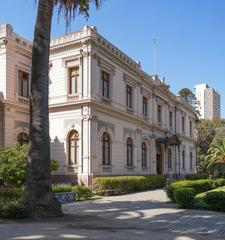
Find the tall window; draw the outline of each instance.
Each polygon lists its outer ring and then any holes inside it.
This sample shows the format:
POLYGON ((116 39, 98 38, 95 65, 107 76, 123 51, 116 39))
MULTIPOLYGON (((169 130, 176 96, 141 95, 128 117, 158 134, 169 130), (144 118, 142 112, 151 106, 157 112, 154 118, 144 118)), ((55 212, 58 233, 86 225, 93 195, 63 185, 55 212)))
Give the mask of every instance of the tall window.
POLYGON ((110 81, 109 83, 110 79, 110 75, 107 73, 103 71, 102 72, 102 96, 106 98, 110 98, 109 89, 110 91, 110 81))
POLYGON ((157 120, 160 124, 162 122, 161 115, 162 108, 161 105, 157 105, 157 120))
POLYGON ((69 71, 69 94, 73 95, 78 93, 78 87, 79 71, 79 67, 72 67, 74 68, 70 68, 69 71))
POLYGON ((142 167, 147 167, 147 150, 146 143, 143 142, 142 145, 142 167))
POLYGON ((190 136, 192 136, 192 122, 191 120, 189 124, 190 130, 190 136))
POLYGON ((185 118, 186 117, 182 116, 182 132, 185 132, 185 118))
POLYGON ((128 86, 127 87, 127 106, 128 108, 132 108, 132 87, 128 86))
POLYGON ((131 138, 128 138, 127 141, 127 166, 129 167, 133 166, 133 143, 131 138))
POLYGON ((147 107, 148 104, 147 103, 147 98, 145 97, 143 97, 143 116, 147 117, 148 114, 147 109, 148 105, 147 107))
POLYGON ((169 125, 171 129, 173 126, 173 112, 171 111, 169 111, 169 125))
POLYGON ((21 70, 19 70, 18 75, 18 95, 22 97, 27 98, 29 97, 29 74, 21 70))
POLYGON ((105 132, 104 131, 102 138, 102 164, 105 165, 110 165, 110 139, 109 135, 105 132))
POLYGON ((182 167, 184 170, 185 166, 185 150, 183 150, 182 153, 182 167))
POLYGON ((79 136, 77 131, 75 130, 74 130, 69 134, 68 143, 68 153, 69 153, 68 155, 69 165, 76 165, 78 164, 79 148, 79 136))
POLYGON ((172 149, 170 148, 168 148, 168 168, 171 169, 172 167, 172 149))
POLYGON ((28 135, 26 133, 22 132, 18 134, 17 137, 17 141, 20 145, 27 144, 28 144, 29 140, 28 135))
POLYGON ((190 152, 190 169, 194 168, 193 167, 193 154, 194 153, 190 152))

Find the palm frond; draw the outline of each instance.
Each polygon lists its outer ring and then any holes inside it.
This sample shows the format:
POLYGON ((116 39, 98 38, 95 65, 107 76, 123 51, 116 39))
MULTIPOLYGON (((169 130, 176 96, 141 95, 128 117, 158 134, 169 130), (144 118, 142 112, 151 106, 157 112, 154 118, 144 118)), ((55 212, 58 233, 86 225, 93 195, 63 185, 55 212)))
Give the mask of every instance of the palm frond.
POLYGON ((76 16, 76 15, 80 15, 80 14, 85 16, 85 18, 88 18, 89 16, 90 4, 93 3, 98 9, 100 6, 102 1, 100 0, 54 0, 55 6, 57 9, 58 16, 61 16, 61 14, 63 15, 66 23, 66 30, 67 28, 67 31, 70 26, 71 22, 76 16))

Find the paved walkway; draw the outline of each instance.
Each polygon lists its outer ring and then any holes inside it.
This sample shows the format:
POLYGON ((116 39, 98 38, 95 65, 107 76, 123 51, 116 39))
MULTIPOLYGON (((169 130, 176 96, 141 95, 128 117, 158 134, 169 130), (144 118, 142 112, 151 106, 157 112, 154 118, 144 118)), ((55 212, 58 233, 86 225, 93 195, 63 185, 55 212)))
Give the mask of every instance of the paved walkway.
POLYGON ((107 197, 93 201, 78 202, 63 206, 63 210, 66 216, 62 218, 42 222, 25 220, 16 222, 8 221, 0 221, 0 240, 37 239, 50 239, 54 240, 61 239, 90 239, 123 240, 127 239, 132 240, 196 240, 214 240, 225 239, 225 214, 216 212, 192 210, 187 210, 177 209, 175 204, 169 203, 163 190, 157 190, 119 196, 107 197))

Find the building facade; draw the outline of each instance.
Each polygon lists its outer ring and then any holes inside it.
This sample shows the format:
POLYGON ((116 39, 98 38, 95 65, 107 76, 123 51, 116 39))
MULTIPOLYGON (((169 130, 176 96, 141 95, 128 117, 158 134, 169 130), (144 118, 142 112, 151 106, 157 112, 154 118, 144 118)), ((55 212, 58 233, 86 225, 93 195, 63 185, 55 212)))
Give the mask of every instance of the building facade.
POLYGON ((197 110, 198 110, 200 114, 200 118, 207 119, 211 119, 215 118, 220 117, 221 108, 220 104, 220 94, 214 89, 205 83, 201 84, 199 84, 195 86, 196 92, 197 106, 197 110))
MULTIPOLYGON (((141 69, 140 64, 133 60, 99 34, 95 27, 85 26, 81 31, 54 38, 51 42, 49 69, 49 99, 50 121, 51 156, 59 161, 60 166, 54 177, 65 182, 80 183, 91 185, 93 177, 102 176, 163 174, 171 177, 182 177, 188 174, 195 173, 196 166, 195 133, 195 112, 193 108, 180 98, 176 96, 169 90, 169 86, 155 76, 148 75, 141 69)), ((17 140, 25 143, 28 136, 29 117, 28 112, 30 74, 31 54, 31 44, 14 33, 9 25, 2 25, 0 35, 1 46, 0 59, 0 68, 4 74, 0 78, 4 80, 0 88, 2 93, 1 104, 4 114, 0 115, 1 129, 4 133, 1 145, 13 145, 17 140), (11 56, 11 61, 7 62, 8 55, 7 50, 11 56), (4 86, 11 83, 10 87, 4 86), (11 105, 7 105, 9 100, 11 105)))
POLYGON ((17 141, 24 143, 28 143, 29 117, 29 87, 30 83, 31 61, 31 55, 32 45, 30 42, 13 32, 11 25, 5 24, 0 26, 0 146, 10 146, 17 141))

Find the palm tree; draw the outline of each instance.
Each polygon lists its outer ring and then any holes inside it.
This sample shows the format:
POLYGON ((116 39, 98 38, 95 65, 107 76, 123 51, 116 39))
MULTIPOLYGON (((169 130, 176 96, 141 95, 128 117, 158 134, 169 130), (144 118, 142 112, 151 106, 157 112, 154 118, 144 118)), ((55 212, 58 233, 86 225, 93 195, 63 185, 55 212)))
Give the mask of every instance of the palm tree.
POLYGON ((51 190, 50 155, 49 128, 48 92, 48 88, 49 54, 50 44, 51 22, 54 8, 58 8, 58 14, 63 13, 66 21, 66 27, 68 27, 75 14, 84 14, 86 18, 88 16, 90 4, 93 1, 97 8, 100 4, 100 0, 42 0, 38 0, 38 9, 35 27, 32 54, 32 75, 31 84, 30 107, 29 153, 28 159, 29 165, 29 173, 25 188, 25 203, 29 208, 31 217, 39 218, 40 217, 53 217, 62 215, 61 206, 55 198, 51 190))
POLYGON ((208 155, 206 156, 206 160, 208 163, 207 170, 212 174, 220 177, 224 175, 225 173, 225 137, 222 141, 218 141, 218 143, 211 146, 208 151, 208 155))

